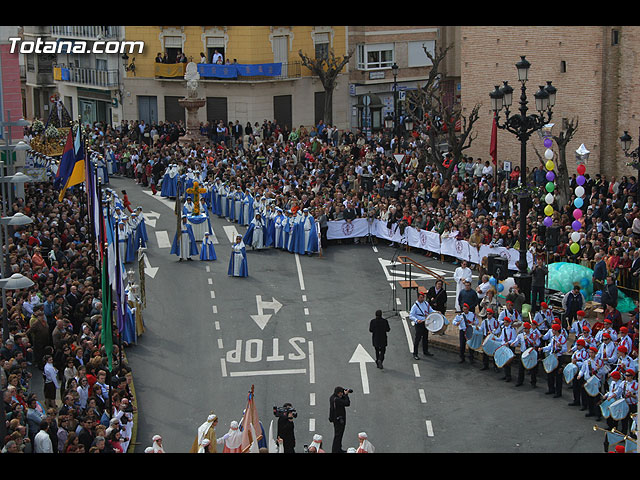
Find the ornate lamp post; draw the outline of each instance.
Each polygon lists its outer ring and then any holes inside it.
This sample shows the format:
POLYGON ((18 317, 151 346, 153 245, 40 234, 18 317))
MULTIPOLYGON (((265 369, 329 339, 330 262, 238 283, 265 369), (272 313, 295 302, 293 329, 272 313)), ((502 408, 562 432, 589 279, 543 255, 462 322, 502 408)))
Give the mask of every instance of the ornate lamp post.
POLYGON ((534 94, 535 106, 538 114, 528 114, 526 87, 530 65, 525 56, 521 56, 521 60, 515 64, 521 86, 521 94, 519 104, 519 113, 514 114, 510 113, 514 90, 505 80, 502 87, 498 86, 489 94, 493 111, 495 115, 497 127, 513 134, 517 137, 521 145, 520 185, 517 191, 520 209, 519 246, 519 272, 513 276, 525 297, 525 303, 530 303, 531 277, 527 267, 527 214, 531 204, 530 192, 526 185, 526 145, 531 135, 550 122, 552 115, 552 108, 555 104, 557 89, 548 82, 546 86, 540 86, 538 91, 534 94), (501 124, 499 116, 504 107, 505 113, 505 120, 501 124))
MULTIPOLYGON (((634 151, 628 152, 631 147, 632 137, 628 133, 628 131, 624 131, 624 134, 620 138, 621 146, 623 150, 625 157, 632 159, 632 161, 626 164, 629 166, 635 167, 638 172, 636 179, 636 185, 640 180, 640 144, 634 151)), ((640 205, 640 189, 636 188, 636 205, 640 205)))

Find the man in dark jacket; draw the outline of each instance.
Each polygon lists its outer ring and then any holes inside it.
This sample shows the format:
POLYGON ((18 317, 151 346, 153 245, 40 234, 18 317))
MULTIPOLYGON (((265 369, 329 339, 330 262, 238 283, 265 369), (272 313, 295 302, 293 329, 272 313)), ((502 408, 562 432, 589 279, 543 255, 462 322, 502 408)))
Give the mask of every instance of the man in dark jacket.
POLYGON ((602 295, 601 299, 603 306, 611 305, 612 307, 616 308, 618 303, 618 289, 613 276, 609 275, 607 278, 606 284, 602 290, 602 295))
POLYGON ((376 364, 378 368, 382 369, 387 343, 387 332, 391 331, 387 319, 383 318, 381 309, 375 312, 375 318, 370 321, 369 332, 372 333, 372 341, 376 354, 376 364))
POLYGON ((334 393, 330 398, 330 403, 329 420, 334 426, 334 437, 332 447, 332 453, 346 453, 346 451, 342 449, 342 439, 346 425, 346 407, 350 406, 349 391, 339 386, 334 389, 334 393))
POLYGON ((432 307, 435 310, 443 314, 444 315, 446 311, 447 297, 447 293, 444 287, 443 281, 438 279, 435 283, 428 291, 426 296, 428 302, 432 307))

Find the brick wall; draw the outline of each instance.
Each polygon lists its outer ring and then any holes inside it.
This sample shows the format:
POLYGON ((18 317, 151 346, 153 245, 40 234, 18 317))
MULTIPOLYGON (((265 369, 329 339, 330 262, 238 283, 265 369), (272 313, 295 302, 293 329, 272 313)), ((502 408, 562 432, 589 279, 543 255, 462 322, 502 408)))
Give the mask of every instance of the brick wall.
MULTIPOLYGON (((589 26, 497 26, 462 26, 460 37, 462 93, 462 104, 466 115, 476 103, 481 103, 480 118, 476 125, 477 138, 466 152, 471 156, 489 159, 489 150, 492 114, 490 107, 489 92, 506 80, 514 89, 512 113, 518 108, 520 89, 515 64, 523 54, 531 64, 527 89, 529 113, 535 113, 534 92, 549 79, 558 90, 557 99, 553 112, 554 134, 558 134, 563 118, 579 120, 579 129, 567 148, 567 157, 570 174, 575 172, 575 151, 583 142, 591 154, 587 168, 587 172, 618 176, 633 172, 624 165, 618 140, 623 124, 628 125, 629 133, 636 138, 640 119, 635 113, 638 71, 636 59, 640 45, 640 27, 621 27, 620 46, 611 46, 611 27, 589 26), (632 99, 626 105, 622 98, 632 99)), ((515 136, 503 130, 498 131, 498 161, 509 160, 520 165, 520 146, 515 136)), ((545 151, 541 139, 534 133, 527 147, 527 166, 531 168, 539 163, 533 147, 541 154, 545 151)))

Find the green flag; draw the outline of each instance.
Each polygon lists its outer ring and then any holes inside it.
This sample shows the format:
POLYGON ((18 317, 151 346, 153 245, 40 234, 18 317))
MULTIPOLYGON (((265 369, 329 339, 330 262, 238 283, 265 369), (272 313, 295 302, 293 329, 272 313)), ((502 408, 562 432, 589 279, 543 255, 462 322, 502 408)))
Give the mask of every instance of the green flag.
POLYGON ((112 302, 111 297, 112 291, 108 276, 107 254, 106 249, 103 255, 102 274, 102 327, 101 340, 106 352, 108 360, 108 366, 110 373, 112 370, 113 345, 112 322, 112 302))

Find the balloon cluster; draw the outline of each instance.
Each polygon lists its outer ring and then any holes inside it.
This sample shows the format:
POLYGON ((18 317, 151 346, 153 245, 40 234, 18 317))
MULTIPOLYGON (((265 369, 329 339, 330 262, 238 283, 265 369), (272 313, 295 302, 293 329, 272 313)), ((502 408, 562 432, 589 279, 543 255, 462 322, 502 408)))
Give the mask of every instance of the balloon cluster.
POLYGON ((497 292, 502 292, 504 289, 504 285, 494 277, 492 275, 489 280, 490 285, 496 288, 497 292))
POLYGON ((584 200, 585 190, 583 186, 586 182, 586 179, 584 175, 586 171, 586 166, 582 163, 577 166, 577 174, 576 181, 577 185, 574 191, 576 197, 573 203, 575 208, 573 212, 574 221, 572 223, 572 227, 573 231, 570 237, 572 242, 569 248, 574 255, 580 251, 579 241, 581 237, 579 231, 582 227, 580 219, 583 215, 581 208, 584 204, 584 200))
POLYGON ((547 160, 545 167, 547 171, 546 176, 547 182, 545 188, 548 193, 546 194, 545 199, 546 206, 544 209, 545 218, 542 223, 548 228, 553 225, 553 220, 552 216, 554 212, 553 206, 552 206, 555 200, 553 193, 555 189, 555 172, 554 174, 555 165, 553 159, 554 154, 551 148, 553 142, 550 135, 545 132, 544 135, 543 145, 547 148, 544 155, 547 160))

